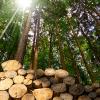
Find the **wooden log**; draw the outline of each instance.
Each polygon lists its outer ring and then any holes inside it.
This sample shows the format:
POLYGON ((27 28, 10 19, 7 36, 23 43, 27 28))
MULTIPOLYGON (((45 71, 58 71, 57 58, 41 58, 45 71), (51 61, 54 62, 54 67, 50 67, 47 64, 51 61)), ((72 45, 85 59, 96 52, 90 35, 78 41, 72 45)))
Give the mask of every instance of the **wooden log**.
POLYGON ((84 87, 80 84, 75 84, 69 87, 69 93, 71 93, 73 95, 81 95, 84 91, 84 87))
POLYGON ((5 79, 0 81, 0 90, 6 90, 10 88, 13 84, 13 83, 12 79, 7 78, 5 79))
POLYGON ((87 91, 87 93, 92 91, 93 89, 91 85, 86 85, 85 87, 84 85, 85 91, 86 93, 87 91))
POLYGON ((18 61, 14 60, 9 60, 4 62, 1 64, 1 65, 4 71, 16 71, 22 67, 22 66, 18 61))
POLYGON ((28 93, 24 95, 21 100, 35 100, 35 97, 31 94, 28 93))
POLYGON ((64 78, 68 76, 69 74, 66 70, 60 69, 59 69, 55 71, 55 76, 58 78, 64 78))
POLYGON ((19 69, 18 72, 19 75, 26 75, 27 71, 23 69, 19 69))
POLYGON ((56 84, 60 81, 58 79, 54 77, 50 77, 49 81, 50 81, 51 84, 56 84))
POLYGON ((27 87, 23 84, 16 84, 12 85, 9 89, 9 93, 12 98, 21 98, 27 91, 27 87))
POLYGON ((96 98, 96 92, 90 92, 88 95, 89 97, 93 99, 96 98))
POLYGON ((5 72, 0 72, 0 78, 5 78, 5 72))
POLYGON ((59 93, 67 91, 66 90, 66 85, 63 83, 57 83, 59 84, 55 84, 51 85, 51 89, 56 93, 59 93))
POLYGON ((78 100, 93 100, 89 97, 84 95, 80 96, 79 95, 78 100))
POLYGON ((67 85, 74 85, 75 83, 75 78, 70 76, 67 76, 67 77, 63 79, 63 83, 65 83, 67 85))
POLYGON ((14 83, 23 83, 24 79, 24 76, 18 75, 17 76, 13 78, 14 83))
POLYGON ((0 91, 0 100, 9 100, 9 95, 7 91, 0 91))
POLYGON ((26 74, 34 74, 35 73, 34 70, 29 69, 25 71, 28 73, 26 74))
POLYGON ((41 69, 37 69, 35 75, 36 73, 36 77, 39 78, 43 76, 44 76, 44 71, 41 69))
POLYGON ((62 97, 53 97, 53 100, 64 100, 60 98, 62 97))
POLYGON ((97 90, 96 88, 96 92, 97 96, 100 96, 100 88, 98 88, 97 90))
POLYGON ((41 88, 42 87, 42 83, 41 80, 37 79, 33 81, 33 87, 36 88, 41 88))
POLYGON ((93 100, 100 100, 100 97, 97 97, 93 100))
POLYGON ((92 87, 94 90, 98 88, 100 88, 100 83, 94 83, 93 82, 92 87))
POLYGON ((40 89, 35 89, 33 92, 34 97, 35 95, 36 100, 50 100, 51 99, 53 95, 53 91, 49 88, 42 88, 40 89))
POLYGON ((50 81, 45 77, 41 78, 40 79, 42 83, 42 87, 44 88, 48 88, 50 85, 50 81))
POLYGON ((30 79, 24 79, 23 84, 26 85, 31 85, 32 84, 32 80, 30 79))
POLYGON ((35 78, 33 74, 27 74, 25 78, 28 79, 34 79, 35 78))
POLYGON ((17 76, 17 72, 15 71, 9 71, 5 72, 5 74, 6 78, 15 78, 13 77, 17 76))
POLYGON ((46 70, 45 68, 45 75, 48 76, 54 76, 55 74, 55 69, 51 68, 47 68, 46 70))
POLYGON ((61 93, 60 96, 62 99, 63 100, 73 100, 73 96, 71 94, 67 93, 61 93))

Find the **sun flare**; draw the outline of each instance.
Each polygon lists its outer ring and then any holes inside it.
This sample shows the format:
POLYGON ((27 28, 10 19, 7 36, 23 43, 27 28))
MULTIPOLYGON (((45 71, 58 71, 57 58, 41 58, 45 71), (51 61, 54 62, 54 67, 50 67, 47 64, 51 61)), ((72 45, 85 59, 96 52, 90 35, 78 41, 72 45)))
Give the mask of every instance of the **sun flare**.
POLYGON ((32 2, 31 0, 16 0, 16 4, 17 4, 19 8, 25 9, 30 7, 32 2))

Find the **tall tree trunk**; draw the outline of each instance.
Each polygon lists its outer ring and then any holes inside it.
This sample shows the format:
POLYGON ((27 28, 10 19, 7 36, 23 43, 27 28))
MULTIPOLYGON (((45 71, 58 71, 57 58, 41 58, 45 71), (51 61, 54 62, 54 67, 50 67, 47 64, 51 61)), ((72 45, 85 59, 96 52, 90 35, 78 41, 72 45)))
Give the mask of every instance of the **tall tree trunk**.
POLYGON ((70 21, 69 17, 68 20, 69 27, 72 32, 73 37, 76 43, 78 48, 79 48, 80 53, 82 57, 82 59, 84 63, 88 73, 92 82, 96 81, 95 80, 95 78, 91 69, 91 67, 87 62, 85 58, 84 54, 79 43, 77 39, 77 36, 73 29, 73 27, 70 22, 70 21))
MULTIPOLYGON (((76 75, 77 83, 80 83, 81 81, 80 76, 80 72, 78 67, 76 63, 75 57, 72 50, 70 46, 69 40, 67 39, 66 39, 69 51, 69 52, 71 56, 71 58, 73 62, 72 62, 74 70, 76 75)), ((66 36, 66 38, 67 38, 67 37, 66 36)))
POLYGON ((98 62, 100 63, 100 57, 96 49, 96 47, 93 47, 88 36, 86 35, 82 29, 81 27, 81 31, 83 35, 86 39, 90 48, 91 48, 92 53, 94 54, 98 62))
POLYGON ((51 67, 53 55, 52 48, 52 37, 53 35, 51 29, 50 31, 49 35, 50 33, 50 37, 49 50, 49 56, 48 63, 48 67, 51 67))
POLYGON ((58 42, 58 47, 60 55, 60 60, 61 66, 63 69, 67 69, 65 64, 64 57, 63 46, 62 45, 60 33, 58 20, 57 19, 56 26, 56 34, 58 42))
POLYGON ((34 30, 35 34, 34 32, 33 46, 33 52, 32 50, 33 54, 33 57, 32 60, 33 58, 32 63, 32 67, 35 71, 37 69, 38 61, 38 48, 39 42, 39 38, 40 24, 40 14, 38 10, 37 14, 37 18, 35 20, 35 32, 34 30))
POLYGON ((30 11, 26 19, 23 30, 19 43, 18 47, 15 57, 16 61, 17 60, 21 63, 23 64, 23 61, 26 48, 28 37, 28 33, 30 29, 30 23, 31 15, 31 11, 30 11))

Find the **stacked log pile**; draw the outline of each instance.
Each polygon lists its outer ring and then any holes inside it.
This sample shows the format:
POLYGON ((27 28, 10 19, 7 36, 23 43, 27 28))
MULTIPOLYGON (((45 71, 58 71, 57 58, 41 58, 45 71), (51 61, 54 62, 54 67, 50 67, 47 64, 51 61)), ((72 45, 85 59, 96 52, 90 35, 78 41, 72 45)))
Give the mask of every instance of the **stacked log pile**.
POLYGON ((37 69, 35 73, 34 70, 28 69, 30 70, 26 70, 22 69, 22 66, 18 61, 14 60, 10 60, 1 64, 2 68, 3 68, 3 72, 0 72, 0 100, 100 100, 100 84, 98 83, 93 83, 92 85, 88 85, 84 86, 80 84, 76 83, 76 82, 75 78, 69 75, 68 72, 62 69, 60 69, 56 70, 52 68, 48 68, 44 70, 40 69, 37 69))

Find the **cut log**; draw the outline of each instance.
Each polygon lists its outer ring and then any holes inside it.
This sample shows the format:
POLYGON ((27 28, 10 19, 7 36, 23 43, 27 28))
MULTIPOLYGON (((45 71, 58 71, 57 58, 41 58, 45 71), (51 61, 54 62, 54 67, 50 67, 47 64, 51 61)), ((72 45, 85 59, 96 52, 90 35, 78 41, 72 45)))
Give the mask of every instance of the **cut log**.
POLYGON ((5 72, 0 72, 0 78, 5 78, 5 72))
POLYGON ((98 88, 97 90, 96 88, 96 92, 97 96, 100 96, 100 88, 98 88))
POLYGON ((55 69, 51 68, 47 68, 45 71, 45 75, 48 76, 54 76, 55 74, 55 69))
POLYGON ((42 83, 41 80, 37 79, 38 80, 34 80, 33 83, 33 87, 36 88, 41 88, 42 87, 42 83))
POLYGON ((44 71, 41 69, 37 69, 35 75, 36 73, 36 77, 39 78, 43 76, 44 76, 44 71))
POLYGON ((64 83, 68 85, 74 85, 75 83, 75 78, 70 76, 67 76, 67 77, 63 79, 63 83, 64 83))
POLYGON ((25 78, 28 79, 34 79, 35 78, 33 74, 27 74, 25 78))
POLYGON ((55 71, 55 76, 58 78, 64 78, 68 76, 69 74, 66 70, 60 69, 59 69, 55 71))
POLYGON ((53 100, 64 100, 60 98, 62 97, 54 97, 53 100))
POLYGON ((17 76, 17 72, 13 71, 7 71, 6 73, 5 71, 5 76, 8 78, 15 78, 13 77, 17 76))
POLYGON ((9 100, 9 95, 7 91, 0 91, 0 100, 9 100))
POLYGON ((47 100, 51 99, 53 95, 53 91, 49 88, 42 88, 40 89, 35 89, 33 92, 34 97, 35 95, 36 100, 47 100))
POLYGON ((24 76, 19 75, 13 78, 14 83, 23 83, 24 79, 24 76))
POLYGON ((100 100, 100 97, 97 97, 93 100, 100 100))
POLYGON ((64 93, 60 94, 60 97, 64 100, 73 100, 73 96, 71 94, 67 93, 64 93))
POLYGON ((6 78, 8 79, 2 80, 0 82, 0 90, 6 90, 10 88, 13 84, 13 83, 12 79, 6 78))
POLYGON ((89 97, 84 95, 80 96, 79 95, 78 100, 93 100, 89 97))
POLYGON ((1 65, 4 71, 15 71, 21 68, 22 66, 18 61, 14 60, 9 60, 7 61, 2 63, 1 65))
POLYGON ((73 95, 81 95, 84 91, 84 87, 80 84, 75 84, 69 87, 69 93, 71 93, 73 95))
POLYGON ((49 80, 45 77, 41 78, 40 79, 42 83, 42 87, 44 88, 48 88, 50 85, 50 84, 49 80))
POLYGON ((9 90, 9 93, 12 98, 21 98, 27 91, 27 87, 23 84, 14 84, 14 86, 13 84, 9 90))
POLYGON ((28 79, 24 79, 23 84, 27 85, 31 85, 32 84, 32 80, 28 79))
POLYGON ((26 75, 26 73, 27 71, 23 69, 19 69, 18 72, 19 75, 26 75))
POLYGON ((100 83, 94 83, 93 82, 92 87, 94 90, 98 88, 100 88, 100 83))
POLYGON ((56 84, 60 81, 58 79, 54 77, 50 77, 49 81, 50 81, 51 84, 56 84))
POLYGON ((89 97, 93 99, 96 98, 96 92, 90 92, 88 95, 89 97))
POLYGON ((27 93, 29 94, 25 94, 22 98, 21 100, 35 100, 35 97, 31 94, 27 93))
POLYGON ((28 69, 26 72, 29 74, 34 74, 34 70, 28 69))
POLYGON ((93 89, 91 85, 86 85, 85 87, 84 85, 85 91, 86 93, 87 91, 87 93, 92 91, 93 89))
POLYGON ((51 85, 51 89, 56 93, 59 93, 67 91, 66 90, 66 85, 64 83, 61 83, 57 84, 51 85))

